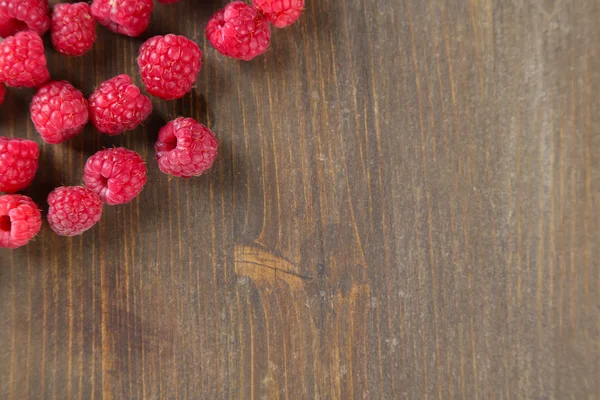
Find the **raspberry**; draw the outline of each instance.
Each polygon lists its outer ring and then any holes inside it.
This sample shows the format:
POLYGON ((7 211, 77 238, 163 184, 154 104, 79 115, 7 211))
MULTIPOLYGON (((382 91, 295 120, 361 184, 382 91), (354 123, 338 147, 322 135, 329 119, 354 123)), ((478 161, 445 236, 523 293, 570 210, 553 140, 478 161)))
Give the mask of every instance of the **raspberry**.
POLYGON ((156 156, 160 170, 164 173, 179 177, 189 178, 195 176, 199 176, 211 167, 217 156, 218 143, 212 131, 205 126, 197 122, 191 118, 177 118, 160 129, 158 139, 155 145, 156 156))
POLYGON ((6 90, 6 89, 5 85, 1 82, 0 83, 0 105, 2 105, 4 101, 6 90))
POLYGON ((300 16, 304 8, 304 0, 252 0, 253 6, 262 13, 268 21, 278 28, 284 28, 294 23, 300 16))
POLYGON ((30 185, 33 180, 38 169, 39 151, 38 145, 34 141, 15 138, 0 137, 0 192, 13 193, 24 189, 30 185))
POLYGON ((52 191, 48 196, 49 209, 47 218, 51 229, 58 234, 64 236, 73 236, 81 234, 92 227, 100 220, 102 212, 102 202, 98 194, 87 188, 80 186, 73 187, 59 187, 52 191))
POLYGON ((127 74, 122 74, 102 83, 94 93, 89 98, 89 104, 90 118, 95 127, 101 132, 113 136, 133 129, 146 120, 152 111, 152 105, 149 98, 141 93, 138 87, 132 84, 131 78, 127 74))
POLYGON ((50 75, 47 66, 46 58, 44 54, 44 46, 41 38, 37 33, 30 31, 20 32, 6 39, 0 43, 0 82, 4 82, 7 86, 20 87, 34 87, 42 85, 50 79, 50 75))
POLYGON ((22 246, 28 243, 32 238, 36 236, 41 227, 41 214, 39 209, 32 199, 26 196, 20 195, 5 195, 0 197, 0 247, 5 248, 14 249, 22 246))
POLYGON ((72 4, 66 3, 58 4, 54 7, 52 16, 51 33, 51 39, 53 44, 57 51, 65 55, 72 56, 81 56, 91 49, 96 39, 96 23, 91 14, 89 4, 81 2, 72 4))
POLYGON ((165 36, 155 36, 144 43, 140 49, 140 54, 137 61, 142 79, 149 93, 166 100, 181 98, 192 89, 201 68, 201 61, 202 53, 196 43, 183 36, 169 34, 165 36))
POLYGON ((51 82, 40 88, 33 98, 30 108, 31 118, 36 128, 45 142, 52 144, 57 144, 74 137, 81 133, 88 121, 88 103, 83 94, 68 82, 64 81, 51 82))
POLYGON ((129 202, 141 192, 146 182, 146 166, 144 161, 138 153, 124 148, 115 148, 99 151, 88 159, 85 165, 84 174, 84 181, 87 187, 99 194, 102 201, 110 205, 123 204, 129 202))
POLYGON ((149 24, 152 9, 154 5, 153 0, 93 0, 91 8, 91 13, 98 22, 113 32, 122 34, 133 37, 137 37, 146 30, 149 24))
POLYGON ((2 9, 2 6, 0 6, 0 38, 5 38, 11 36, 20 31, 27 29, 27 25, 22 22, 12 18, 7 15, 5 10, 2 9))
POLYGON ((50 26, 50 20, 48 16, 48 4, 47 0, 0 0, 0 36, 5 37, 11 36, 20 31, 28 29, 34 31, 40 35, 46 32, 50 26))
POLYGON ((262 15, 255 8, 240 1, 236 1, 229 4, 222 10, 220 10, 211 17, 206 28, 206 34, 209 41, 218 51, 224 55, 234 58, 248 61, 265 52, 269 48, 271 34, 269 24, 262 15))

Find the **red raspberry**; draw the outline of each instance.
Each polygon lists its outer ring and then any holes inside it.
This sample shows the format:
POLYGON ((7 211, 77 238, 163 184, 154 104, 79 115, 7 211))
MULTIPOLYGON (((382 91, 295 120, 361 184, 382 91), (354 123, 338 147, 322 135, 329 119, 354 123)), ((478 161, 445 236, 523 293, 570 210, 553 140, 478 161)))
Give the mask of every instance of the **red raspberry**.
POLYGON ((89 4, 81 2, 82 3, 64 3, 55 5, 53 9, 51 29, 51 39, 53 44, 57 51, 65 55, 72 56, 81 56, 91 49, 96 39, 96 23, 91 14, 89 4))
POLYGON ((34 31, 40 35, 46 32, 50 26, 50 20, 48 16, 48 4, 47 0, 0 0, 0 36, 5 37, 11 36, 20 31, 28 29, 34 31))
POLYGON ((166 100, 181 98, 191 90, 196 81, 197 75, 201 68, 201 61, 202 53, 197 44, 183 36, 169 34, 165 36, 155 36, 144 43, 140 49, 140 54, 137 61, 142 79, 149 93, 166 100))
POLYGON ((101 132, 113 136, 135 128, 144 121, 145 121, 152 111, 152 105, 150 99, 141 93, 138 87, 132 84, 131 78, 127 74, 122 74, 102 83, 94 93, 89 98, 89 104, 90 118, 95 127, 101 132))
POLYGON ((45 142, 52 144, 57 144, 74 137, 81 133, 88 121, 88 103, 83 94, 68 82, 64 81, 55 81, 41 87, 33 97, 30 108, 31 118, 36 128, 45 142))
POLYGON ((133 151, 122 148, 115 148, 99 151, 88 159, 85 165, 84 174, 84 181, 87 187, 99 194, 102 201, 110 205, 123 204, 129 202, 141 192, 147 180, 146 175, 147 172, 145 162, 139 154, 133 151))
POLYGON ((30 31, 26 31, 7 38, 0 43, 0 82, 4 82, 7 86, 20 87, 34 87, 42 85, 50 79, 46 58, 44 54, 44 46, 41 38, 37 33, 30 31))
POLYGON ((20 31, 27 29, 27 26, 22 22, 11 18, 7 15, 5 9, 4 11, 0 5, 0 38, 5 38, 11 36, 20 31))
POLYGON ((152 9, 154 5, 153 0, 93 0, 91 8, 91 13, 98 22, 113 32, 122 34, 133 37, 137 37, 146 30, 149 24, 152 9))
POLYGON ((98 194, 87 188, 80 186, 73 187, 59 187, 50 193, 47 200, 49 205, 48 216, 47 216, 51 229, 59 235, 66 236, 73 236, 81 234, 92 227, 100 220, 102 212, 102 202, 98 194))
POLYGON ((39 209, 32 199, 26 196, 20 195, 5 195, 0 197, 0 247, 5 248, 14 249, 22 246, 28 243, 32 238, 36 236, 41 227, 41 214, 39 209))
POLYGON ((5 85, 1 82, 0 83, 0 105, 2 105, 4 101, 6 90, 6 89, 5 85))
POLYGON ((195 176, 199 176, 211 167, 217 156, 218 143, 212 131, 205 126, 197 122, 191 118, 177 118, 160 129, 158 139, 155 145, 156 156, 160 170, 164 173, 179 177, 189 178, 195 176))
POLYGON ((265 52, 269 48, 271 34, 269 24, 261 14, 255 8, 240 1, 236 1, 229 4, 222 10, 220 10, 211 17, 206 28, 206 35, 211 44, 221 53, 232 58, 244 60, 248 61, 265 52))
POLYGON ((13 193, 24 189, 30 185, 33 180, 38 169, 39 151, 38 145, 34 141, 15 138, 0 137, 0 192, 13 193))
POLYGON ((284 28, 294 23, 300 16, 304 8, 305 0, 252 0, 253 6, 262 13, 268 21, 278 28, 284 28))

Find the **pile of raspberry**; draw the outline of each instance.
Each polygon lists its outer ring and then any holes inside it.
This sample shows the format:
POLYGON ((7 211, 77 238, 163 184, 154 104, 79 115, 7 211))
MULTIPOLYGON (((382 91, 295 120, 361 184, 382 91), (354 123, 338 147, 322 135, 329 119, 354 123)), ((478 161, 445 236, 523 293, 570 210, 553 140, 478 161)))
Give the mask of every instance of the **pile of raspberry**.
MULTIPOLYGON (((114 136, 133 130, 145 121, 153 111, 152 102, 127 74, 118 75, 102 83, 88 96, 68 82, 52 80, 47 64, 42 36, 49 30, 53 49, 66 56, 82 56, 92 48, 96 40, 96 22, 113 32, 133 37, 141 35, 148 27, 154 5, 153 0, 94 0, 89 4, 85 2, 56 4, 50 11, 47 0, 0 0, 0 69, 0 107, 5 100, 6 88, 36 88, 30 107, 31 120, 42 141, 48 144, 57 145, 78 136, 90 122, 100 134, 114 136)), ((101 218, 104 203, 111 206, 129 203, 141 193, 147 181, 146 163, 139 153, 120 147, 100 150, 86 160, 81 185, 56 187, 47 197, 48 208, 47 219, 50 228, 60 236, 78 236, 93 227, 101 218)), ((252 0, 252 5, 236 0, 212 15, 206 27, 206 38, 218 52, 231 58, 248 61, 268 51, 271 38, 270 24, 278 28, 288 27, 299 18, 304 8, 304 0, 252 0)), ((39 166, 40 149, 36 141, 0 136, 0 192, 7 193, 0 196, 0 247, 13 249, 25 245, 39 233, 42 225, 42 214, 35 202, 29 197, 18 193, 32 184, 39 166)), ((202 52, 195 42, 184 36, 170 34, 149 38, 140 48, 137 62, 141 79, 148 94, 164 100, 179 99, 194 89, 202 63, 202 52)), ((159 169, 170 176, 188 178, 200 176, 212 167, 218 154, 218 140, 209 128, 191 118, 180 117, 169 122, 159 130, 154 152, 159 169)), ((164 4, 175 3, 179 0, 157 0, 164 4)))

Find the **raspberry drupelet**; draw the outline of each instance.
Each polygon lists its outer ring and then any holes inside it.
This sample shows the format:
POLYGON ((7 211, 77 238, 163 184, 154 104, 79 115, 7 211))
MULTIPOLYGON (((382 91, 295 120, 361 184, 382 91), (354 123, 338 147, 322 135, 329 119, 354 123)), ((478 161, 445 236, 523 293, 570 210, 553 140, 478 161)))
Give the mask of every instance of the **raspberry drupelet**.
POLYGON ((5 248, 14 249, 23 246, 36 236, 40 230, 41 226, 41 214, 39 209, 32 199, 26 196, 20 195, 4 195, 0 197, 0 248, 5 248))
POLYGON ((87 160, 84 170, 84 181, 86 186, 98 194, 103 202, 110 205, 114 205, 127 203, 134 199, 142 190, 147 180, 147 172, 145 162, 139 154, 133 151, 123 148, 114 148, 97 152, 87 160))
POLYGON ((152 105, 150 99, 141 93, 139 88, 133 84, 130 77, 126 74, 122 74, 102 83, 97 89, 89 98, 89 108, 90 118, 94 126, 101 132, 113 136, 135 128, 148 118, 152 111, 152 105))
POLYGON ((49 208, 47 218, 51 229, 59 235, 64 236, 75 236, 81 234, 91 228, 100 220, 102 213, 102 201, 97 193, 85 187, 79 186, 73 187, 61 187, 54 189, 48 196, 48 200, 49 208))
POLYGON ((25 189, 30 185, 34 178, 38 169, 40 152, 37 143, 33 141, 24 139, 0 137, 0 192, 13 193, 25 189))
POLYGON ((218 142, 210 129, 191 118, 177 118, 164 126, 159 132, 158 140, 155 145, 156 156, 160 170, 164 173, 179 177, 188 178, 201 175, 213 165, 218 153, 218 142))
POLYGON ((202 53, 197 44, 183 36, 169 34, 165 36, 156 36, 146 41, 141 47, 137 62, 140 69, 141 78, 150 94, 166 100, 181 98, 192 89, 201 68, 201 61, 202 53))
POLYGON ((74 87, 69 82, 63 81, 55 81, 42 86, 33 97, 30 107, 31 118, 35 127, 42 137, 45 142, 52 144, 57 144, 74 137, 81 133, 88 122, 88 102, 81 92, 74 87))
POLYGON ((91 13, 90 6, 86 3, 81 2, 79 3, 62 3, 54 6, 51 22, 51 40, 56 50, 65 55, 72 56, 81 56, 91 49, 96 39, 96 22, 91 13))
POLYGON ((237 59, 248 61, 267 51, 270 43, 271 34, 269 25, 267 21, 260 13, 257 9, 241 1, 236 1, 229 4, 223 9, 214 14, 209 21, 206 28, 206 34, 209 41, 221 54, 237 59))

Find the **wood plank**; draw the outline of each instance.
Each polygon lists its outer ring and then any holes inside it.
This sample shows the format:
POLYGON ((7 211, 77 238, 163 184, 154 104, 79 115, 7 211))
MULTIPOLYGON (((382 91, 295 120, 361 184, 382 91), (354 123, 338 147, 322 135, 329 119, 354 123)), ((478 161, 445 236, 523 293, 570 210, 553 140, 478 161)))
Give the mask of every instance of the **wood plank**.
MULTIPOLYGON (((88 95, 104 80, 126 72, 140 85, 135 59, 140 44, 152 35, 174 32, 196 40, 204 52, 204 65, 193 93, 178 101, 153 101, 155 112, 144 126, 119 137, 102 136, 89 127, 82 136, 57 146, 42 144, 41 171, 27 193, 45 210, 45 197, 55 186, 80 184, 85 159, 102 147, 123 146, 139 152, 148 162, 149 184, 132 204, 105 208, 101 224, 77 239, 57 237, 46 224, 34 243, 14 251, 0 250, 0 396, 9 399, 176 399, 266 398, 306 399, 596 398, 600 383, 600 236, 600 45, 600 2, 593 0, 496 1, 492 0, 307 0, 306 11, 297 25, 273 32, 272 47, 266 55, 248 63, 225 59, 204 38, 205 21, 226 1, 182 2, 156 6, 150 29, 139 39, 117 36, 101 28, 93 51, 79 59, 59 56, 45 39, 52 78, 69 80, 88 95), (160 126, 179 115, 194 117, 214 130, 220 142, 219 160, 209 174, 193 180, 170 179, 158 170, 152 149, 160 126)), ((30 138, 42 143, 29 120, 28 106, 34 91, 10 89, 0 111, 0 135, 30 138)))

